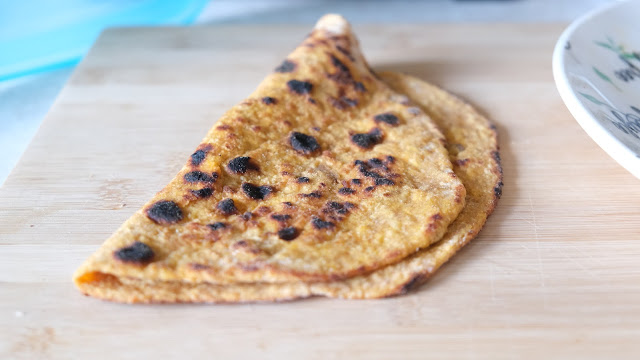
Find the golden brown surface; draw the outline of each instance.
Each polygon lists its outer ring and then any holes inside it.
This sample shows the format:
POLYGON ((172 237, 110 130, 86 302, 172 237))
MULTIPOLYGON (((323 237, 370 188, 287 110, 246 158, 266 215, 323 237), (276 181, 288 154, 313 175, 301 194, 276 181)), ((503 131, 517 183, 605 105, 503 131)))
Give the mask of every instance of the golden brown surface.
POLYGON ((92 285, 91 290, 98 297, 126 302, 225 302, 283 300, 318 295, 357 299, 381 297, 404 293, 411 287, 423 282, 463 246, 476 236, 493 210, 501 194, 502 176, 498 152, 497 134, 490 122, 469 105, 441 89, 416 78, 391 72, 379 74, 394 90, 406 94, 432 118, 444 133, 448 142, 455 172, 467 189, 466 205, 458 217, 449 227, 442 241, 401 261, 366 275, 357 276, 343 281, 309 283, 299 282, 272 284, 261 283, 251 284, 218 285, 204 282, 196 284, 177 281, 155 282, 136 279, 108 277, 92 285))
MULTIPOLYGON (((452 171, 442 135, 427 116, 385 85, 371 73, 346 22, 341 17, 329 16, 322 19, 310 37, 290 55, 277 72, 269 76, 247 100, 233 108, 216 123, 190 161, 170 184, 134 215, 77 271, 75 281, 82 291, 95 296, 124 300, 107 289, 115 282, 134 284, 142 281, 143 298, 130 294, 139 301, 197 301, 166 298, 149 294, 149 283, 170 285, 173 281, 188 286, 209 286, 214 284, 337 280, 365 273, 396 262, 440 239, 464 205, 465 189, 452 171), (293 131, 313 136, 318 145, 296 146, 291 140, 293 131), (238 157, 250 157, 249 165, 229 168, 229 162, 238 157), (236 208, 226 213, 218 208, 222 199, 232 199, 236 208), (246 182, 263 188, 246 191, 246 182), (147 244, 143 251, 130 247, 138 243, 147 244), (375 134, 358 136, 367 141, 352 141, 354 134, 375 134), (215 230, 208 226, 220 222, 226 226, 215 230), (309 182, 301 182, 300 177, 309 177, 309 182), (393 114, 386 117, 375 119, 380 114, 393 114), (280 231, 294 229, 284 236, 280 231), (295 239, 287 241, 293 232, 295 239)), ((122 284, 121 291, 130 291, 122 284)))

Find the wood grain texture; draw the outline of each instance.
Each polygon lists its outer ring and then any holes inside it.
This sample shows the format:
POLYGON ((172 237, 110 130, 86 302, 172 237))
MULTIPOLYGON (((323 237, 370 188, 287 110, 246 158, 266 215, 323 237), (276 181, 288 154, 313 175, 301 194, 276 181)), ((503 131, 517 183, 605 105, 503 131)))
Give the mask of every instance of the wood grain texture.
POLYGON ((243 99, 311 29, 304 27, 268 26, 116 29, 106 31, 76 71, 21 160, 0 190, 0 359, 139 358, 299 358, 322 359, 334 356, 356 359, 389 358, 490 359, 539 358, 635 358, 640 348, 640 182, 615 163, 580 129, 559 98, 551 74, 551 52, 563 25, 477 25, 415 25, 355 26, 366 55, 374 68, 406 72, 443 86, 479 107, 498 125, 505 178, 502 200, 481 235, 443 267, 425 286, 405 296, 383 300, 345 301, 318 298, 282 304, 134 306, 109 303, 81 296, 71 282, 72 272, 131 214, 172 178, 209 128, 226 109, 243 99))

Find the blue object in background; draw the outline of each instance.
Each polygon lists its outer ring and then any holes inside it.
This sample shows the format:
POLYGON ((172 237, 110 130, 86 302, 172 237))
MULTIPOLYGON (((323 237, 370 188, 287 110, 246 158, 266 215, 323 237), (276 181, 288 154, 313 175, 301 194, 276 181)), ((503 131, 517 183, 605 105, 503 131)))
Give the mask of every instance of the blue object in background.
POLYGON ((187 24, 193 22, 209 0, 119 0, 111 1, 89 0, 35 0, 33 1, 1 1, 0 6, 0 81, 43 71, 76 64, 88 50, 105 27, 138 25, 187 24))

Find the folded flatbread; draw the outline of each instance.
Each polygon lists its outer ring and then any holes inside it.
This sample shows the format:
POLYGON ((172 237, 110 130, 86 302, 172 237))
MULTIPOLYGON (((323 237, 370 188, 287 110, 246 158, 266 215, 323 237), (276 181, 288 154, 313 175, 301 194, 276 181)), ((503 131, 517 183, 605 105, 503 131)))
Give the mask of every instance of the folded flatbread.
MULTIPOLYGON (((245 101, 231 109, 216 123, 176 177, 146 205, 123 224, 75 274, 76 285, 87 295, 125 302, 249 301, 283 299, 320 294, 347 297, 375 297, 395 293, 383 282, 378 292, 368 292, 379 275, 390 272, 385 281, 404 288, 393 268, 411 260, 442 238, 465 204, 466 191, 449 158, 446 139, 426 113, 371 72, 345 19, 329 14, 320 20, 311 34, 245 101)), ((478 166, 497 172, 493 153, 478 166)), ((482 135, 495 145, 495 133, 488 126, 482 135)), ((410 268, 409 281, 427 273, 410 268)), ((401 76, 394 85, 394 75, 386 75, 392 86, 405 84, 401 76)), ((464 145, 457 141, 455 151, 465 154, 464 145)), ((473 166, 473 158, 465 166, 473 166)))

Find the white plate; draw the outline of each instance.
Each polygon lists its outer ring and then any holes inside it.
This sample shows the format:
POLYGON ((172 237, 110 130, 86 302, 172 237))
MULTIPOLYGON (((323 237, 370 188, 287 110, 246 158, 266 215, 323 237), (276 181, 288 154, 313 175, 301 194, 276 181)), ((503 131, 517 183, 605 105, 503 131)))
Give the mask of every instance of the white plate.
POLYGON ((553 72, 556 85, 565 104, 581 126, 593 140, 615 160, 640 179, 640 0, 614 2, 592 12, 575 21, 566 29, 557 42, 553 56, 553 72))

